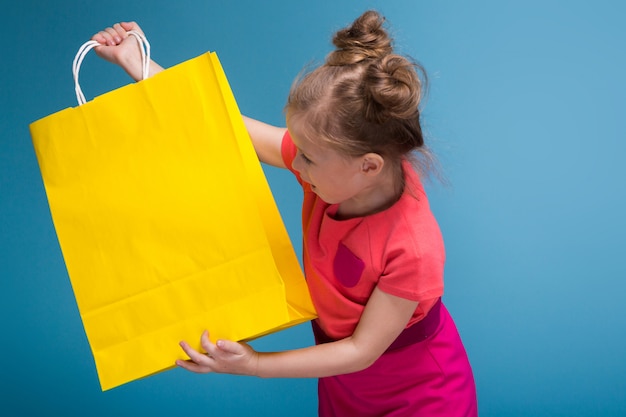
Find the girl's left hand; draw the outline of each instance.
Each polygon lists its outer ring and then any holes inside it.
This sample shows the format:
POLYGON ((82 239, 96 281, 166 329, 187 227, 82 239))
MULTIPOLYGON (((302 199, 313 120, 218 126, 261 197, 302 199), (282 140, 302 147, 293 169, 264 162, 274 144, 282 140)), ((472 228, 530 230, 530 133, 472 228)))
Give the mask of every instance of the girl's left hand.
POLYGON ((185 340, 179 344, 191 360, 177 360, 176 365, 192 372, 199 373, 224 373, 240 375, 256 375, 259 354, 246 344, 223 340, 218 340, 214 345, 209 339, 208 331, 204 330, 200 340, 202 348, 208 353, 204 354, 192 348, 185 340))

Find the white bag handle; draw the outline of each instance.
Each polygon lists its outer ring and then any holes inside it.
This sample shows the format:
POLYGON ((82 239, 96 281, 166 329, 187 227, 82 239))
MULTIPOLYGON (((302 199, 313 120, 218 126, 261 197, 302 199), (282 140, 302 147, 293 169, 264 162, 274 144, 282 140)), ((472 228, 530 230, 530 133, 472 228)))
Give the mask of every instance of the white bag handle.
MULTIPOLYGON (((78 104, 81 105, 86 103, 85 97, 80 87, 78 77, 80 67, 85 56, 93 48, 101 45, 98 41, 90 40, 82 45, 77 53, 73 62, 73 75, 75 84, 75 88, 78 104)), ((150 45, 145 36, 139 32, 131 29, 127 34, 134 36, 137 40, 140 49, 142 62, 142 79, 146 79, 149 75, 150 53, 150 45)))

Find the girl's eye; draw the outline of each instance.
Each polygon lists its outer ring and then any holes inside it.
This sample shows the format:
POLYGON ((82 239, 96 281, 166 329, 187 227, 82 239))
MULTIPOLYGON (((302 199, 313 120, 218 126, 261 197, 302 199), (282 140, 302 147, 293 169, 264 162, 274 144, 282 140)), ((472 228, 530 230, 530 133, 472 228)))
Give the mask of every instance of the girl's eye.
POLYGON ((305 163, 306 164, 310 164, 313 162, 304 154, 302 153, 300 154, 302 158, 305 163))

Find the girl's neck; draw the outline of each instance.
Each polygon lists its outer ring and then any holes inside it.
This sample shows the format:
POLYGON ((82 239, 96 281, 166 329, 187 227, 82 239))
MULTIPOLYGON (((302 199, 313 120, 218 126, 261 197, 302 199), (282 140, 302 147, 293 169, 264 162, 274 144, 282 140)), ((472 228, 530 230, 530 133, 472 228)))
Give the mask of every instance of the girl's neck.
POLYGON ((342 220, 370 215, 386 210, 398 201, 402 194, 404 189, 404 182, 403 175, 397 175, 393 169, 389 169, 373 181, 356 196, 339 204, 335 217, 337 220, 342 220))

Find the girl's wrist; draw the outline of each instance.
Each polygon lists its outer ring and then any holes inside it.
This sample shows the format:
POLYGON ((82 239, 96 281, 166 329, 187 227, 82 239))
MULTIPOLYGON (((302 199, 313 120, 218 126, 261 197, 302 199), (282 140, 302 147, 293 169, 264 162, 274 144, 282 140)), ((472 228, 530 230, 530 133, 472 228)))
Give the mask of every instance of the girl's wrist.
POLYGON ((119 65, 136 81, 140 81, 142 78, 142 66, 141 57, 137 56, 125 56, 120 59, 119 65))
POLYGON ((252 376, 259 377, 261 377, 260 372, 260 368, 259 363, 261 359, 260 356, 262 355, 258 352, 254 352, 254 356, 252 362, 252 369, 253 371, 252 376))

